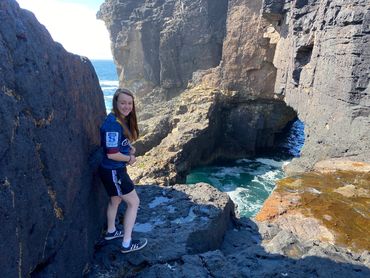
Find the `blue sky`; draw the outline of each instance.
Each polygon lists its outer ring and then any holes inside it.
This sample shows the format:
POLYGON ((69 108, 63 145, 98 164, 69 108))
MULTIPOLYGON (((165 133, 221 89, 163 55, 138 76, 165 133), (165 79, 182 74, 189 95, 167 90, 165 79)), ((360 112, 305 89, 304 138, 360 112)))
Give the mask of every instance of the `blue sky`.
POLYGON ((47 28, 54 40, 62 44, 67 51, 87 57, 91 59, 112 59, 110 44, 109 34, 104 24, 104 22, 96 19, 96 14, 104 0, 17 0, 20 6, 33 12, 39 21, 47 28))
POLYGON ((93 9, 98 10, 100 6, 104 1, 105 0, 66 0, 62 2, 66 2, 80 4, 87 6, 93 9))

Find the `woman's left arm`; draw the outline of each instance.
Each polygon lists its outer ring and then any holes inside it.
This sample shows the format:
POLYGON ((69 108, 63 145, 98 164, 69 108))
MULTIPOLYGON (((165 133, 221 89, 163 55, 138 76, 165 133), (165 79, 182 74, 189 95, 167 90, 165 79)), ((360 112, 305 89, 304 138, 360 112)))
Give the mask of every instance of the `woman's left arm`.
POLYGON ((136 153, 136 149, 130 142, 129 146, 130 144, 130 155, 134 155, 136 153))

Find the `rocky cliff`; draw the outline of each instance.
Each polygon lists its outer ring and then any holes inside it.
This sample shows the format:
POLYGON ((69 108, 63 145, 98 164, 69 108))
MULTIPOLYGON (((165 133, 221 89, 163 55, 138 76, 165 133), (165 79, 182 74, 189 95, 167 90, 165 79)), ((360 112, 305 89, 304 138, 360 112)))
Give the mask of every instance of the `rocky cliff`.
POLYGON ((273 65, 274 47, 263 35, 269 23, 260 16, 261 1, 227 1, 223 0, 211 1, 200 0, 196 1, 126 1, 108 0, 101 7, 97 16, 105 21, 111 36, 113 53, 120 75, 120 85, 128 87, 135 91, 139 100, 140 122, 143 136, 136 145, 140 154, 147 153, 139 162, 139 173, 132 173, 138 182, 154 181, 160 183, 174 183, 182 180, 191 167, 212 162, 216 159, 232 159, 253 155, 260 150, 273 147, 276 135, 296 116, 295 112, 284 103, 283 98, 274 94, 274 85, 276 70, 273 65))
POLYGON ((153 1, 135 0, 126 1, 108 0, 102 6, 97 16, 105 21, 111 36, 113 56, 117 64, 120 79, 120 83, 132 89, 138 94, 147 94, 154 88, 159 86, 163 89, 163 93, 169 98, 185 89, 194 71, 201 69, 207 69, 217 66, 221 59, 223 38, 225 33, 226 14, 228 1, 224 0, 207 1, 201 0, 194 1, 186 0, 182 1, 172 0, 167 1, 157 0, 153 1))
POLYGON ((46 29, 39 23, 31 12, 20 9, 15 0, 1 0, 0 5, 0 121, 2 125, 0 135, 0 240, 1 244, 0 271, 2 277, 56 277, 64 274, 67 270, 71 277, 80 277, 86 264, 92 256, 94 242, 103 226, 105 197, 92 174, 92 169, 89 163, 89 156, 99 145, 98 127, 105 114, 103 98, 97 77, 90 62, 85 58, 67 53, 61 45, 53 41, 46 29))
POLYGON ((301 0, 292 1, 264 0, 262 14, 274 25, 270 32, 275 39, 271 42, 276 43, 274 64, 277 69, 275 91, 276 95, 283 95, 286 102, 298 112, 298 116, 304 122, 306 136, 301 158, 293 162, 288 168, 288 172, 296 172, 310 168, 317 161, 328 158, 345 157, 349 159, 370 162, 370 95, 369 79, 370 69, 369 49, 370 33, 370 2, 365 0, 345 1, 323 1, 301 0))

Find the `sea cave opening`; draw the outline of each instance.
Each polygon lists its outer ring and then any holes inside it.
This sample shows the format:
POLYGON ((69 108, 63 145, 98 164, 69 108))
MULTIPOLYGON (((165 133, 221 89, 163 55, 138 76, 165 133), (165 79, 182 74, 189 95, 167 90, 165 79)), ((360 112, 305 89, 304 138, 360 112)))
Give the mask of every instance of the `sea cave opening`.
POLYGON ((274 142, 272 146, 264 148, 258 148, 254 155, 232 160, 228 159, 218 159, 209 164, 192 168, 186 177, 186 184, 193 184, 199 182, 205 182, 228 194, 237 206, 237 211, 240 217, 254 217, 275 187, 275 182, 285 176, 283 169, 284 165, 288 164, 294 157, 299 157, 301 149, 304 143, 304 124, 296 117, 291 121, 289 121, 281 131, 274 136, 274 142))

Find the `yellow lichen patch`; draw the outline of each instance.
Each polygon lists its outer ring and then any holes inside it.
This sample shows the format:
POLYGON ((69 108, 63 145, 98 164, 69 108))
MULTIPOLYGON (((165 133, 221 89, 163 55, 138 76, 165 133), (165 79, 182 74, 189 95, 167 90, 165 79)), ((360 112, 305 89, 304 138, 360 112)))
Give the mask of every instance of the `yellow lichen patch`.
POLYGON ((40 127, 44 127, 48 125, 50 125, 54 118, 54 111, 52 111, 48 116, 47 118, 37 119, 39 120, 34 119, 34 122, 35 126, 40 127))
POLYGON ((370 198, 369 194, 370 184, 370 173, 365 173, 346 171, 338 171, 336 172, 323 174, 313 173, 308 173, 295 177, 290 177, 279 181, 276 190, 280 195, 296 193, 300 196, 298 208, 304 215, 318 219, 325 227, 334 232, 336 244, 349 247, 354 250, 370 250, 370 239, 369 235, 370 227, 370 198), (299 182, 300 186, 296 186, 299 182))
POLYGON ((19 95, 13 90, 5 86, 4 87, 3 85, 2 90, 5 94, 6 95, 15 99, 18 101, 20 101, 22 99, 20 95, 19 95))
POLYGON ((56 198, 56 192, 50 187, 48 187, 48 195, 49 195, 51 200, 52 200, 54 211, 55 216, 60 220, 63 220, 64 216, 63 210, 59 207, 56 198))

